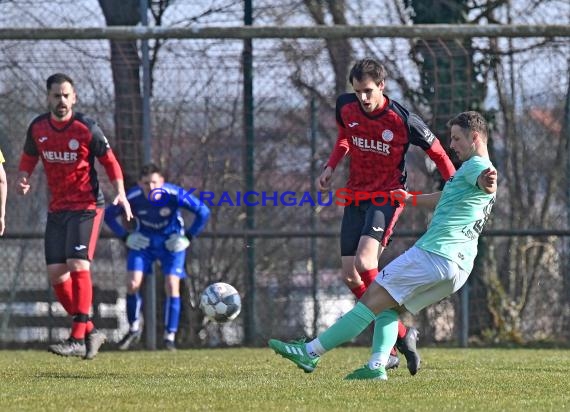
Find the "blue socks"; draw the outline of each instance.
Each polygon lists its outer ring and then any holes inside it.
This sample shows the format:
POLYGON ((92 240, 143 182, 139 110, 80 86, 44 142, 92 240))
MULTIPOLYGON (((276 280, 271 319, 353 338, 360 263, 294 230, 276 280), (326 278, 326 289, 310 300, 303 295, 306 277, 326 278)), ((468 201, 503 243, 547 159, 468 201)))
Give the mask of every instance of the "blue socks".
POLYGON ((165 331, 169 333, 173 333, 177 332, 179 324, 180 313, 181 309, 181 297, 166 297, 164 307, 164 319, 165 331))
POLYGON ((132 325, 139 320, 140 315, 140 311, 142 303, 142 299, 140 293, 136 292, 138 293, 132 294, 126 294, 126 306, 127 318, 129 325, 132 325))

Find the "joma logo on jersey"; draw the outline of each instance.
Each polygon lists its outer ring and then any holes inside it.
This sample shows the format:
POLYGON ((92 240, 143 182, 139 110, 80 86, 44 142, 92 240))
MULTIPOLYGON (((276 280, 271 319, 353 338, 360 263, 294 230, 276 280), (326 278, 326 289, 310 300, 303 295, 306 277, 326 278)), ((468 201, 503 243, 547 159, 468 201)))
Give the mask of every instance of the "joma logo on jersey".
POLYGON ((71 163, 77 161, 77 152, 71 152, 49 151, 43 151, 42 154, 45 160, 52 162, 71 163))
POLYGON ((363 150, 369 151, 370 150, 376 151, 382 154, 389 155, 390 153, 390 145, 379 140, 377 140, 362 138, 356 136, 352 136, 352 141, 355 146, 363 150))

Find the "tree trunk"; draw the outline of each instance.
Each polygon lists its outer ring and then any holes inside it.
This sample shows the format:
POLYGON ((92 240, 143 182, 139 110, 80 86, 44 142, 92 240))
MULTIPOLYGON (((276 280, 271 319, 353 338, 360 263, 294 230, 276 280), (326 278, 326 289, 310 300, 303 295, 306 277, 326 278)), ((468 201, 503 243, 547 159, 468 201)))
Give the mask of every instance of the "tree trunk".
MULTIPOLYGON (((142 133, 142 101, 140 77, 140 59, 136 40, 110 40, 111 50, 111 65, 113 77, 115 96, 115 109, 114 113, 115 129, 115 142, 114 146, 124 171, 126 187, 131 187, 135 182, 143 162, 142 133)), ((108 25, 133 26, 140 22, 139 0, 126 0, 119 2, 111 0, 98 0, 108 25)))

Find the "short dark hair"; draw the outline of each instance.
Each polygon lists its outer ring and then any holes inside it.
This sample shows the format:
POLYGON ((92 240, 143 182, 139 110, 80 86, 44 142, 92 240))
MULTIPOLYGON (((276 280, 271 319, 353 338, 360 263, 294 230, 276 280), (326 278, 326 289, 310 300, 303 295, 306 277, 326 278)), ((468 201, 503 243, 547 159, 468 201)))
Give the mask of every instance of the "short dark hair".
POLYGON ((465 130, 481 133, 486 142, 488 135, 488 128, 487 123, 485 119, 479 112, 475 111, 467 111, 458 114, 447 122, 447 126, 450 128, 455 125, 456 125, 465 130))
POLYGON ((65 74, 61 73, 56 73, 48 77, 46 83, 48 93, 49 92, 53 84, 61 84, 65 82, 66 82, 70 83, 72 87, 74 87, 74 83, 71 77, 65 74))
POLYGON ((387 76, 387 72, 385 68, 382 64, 375 60, 370 58, 366 58, 356 62, 353 66, 350 71, 349 77, 349 81, 352 85, 354 79, 361 81, 366 76, 370 77, 377 85, 384 81, 387 76))
POLYGON ((143 166, 139 174, 139 178, 155 173, 159 174, 159 175, 163 176, 163 174, 161 168, 157 165, 153 163, 148 163, 143 166))

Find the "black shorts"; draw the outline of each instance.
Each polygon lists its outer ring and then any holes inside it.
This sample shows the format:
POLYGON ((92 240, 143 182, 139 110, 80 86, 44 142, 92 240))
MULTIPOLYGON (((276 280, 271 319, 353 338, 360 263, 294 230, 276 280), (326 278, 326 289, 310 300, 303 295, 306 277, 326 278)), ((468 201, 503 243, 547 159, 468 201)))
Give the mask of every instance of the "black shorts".
POLYGON ((67 259, 75 259, 92 260, 101 228, 104 211, 103 207, 92 210, 53 212, 48 214, 44 240, 45 256, 47 265, 54 264, 66 263, 67 259))
POLYGON ((341 227, 340 240, 341 252, 341 256, 355 256, 361 236, 369 236, 379 241, 382 246, 386 247, 390 240, 395 225, 400 215, 403 210, 404 206, 398 203, 394 205, 389 202, 382 205, 376 205, 370 200, 365 201, 361 201, 359 205, 352 204, 345 206, 341 227))

